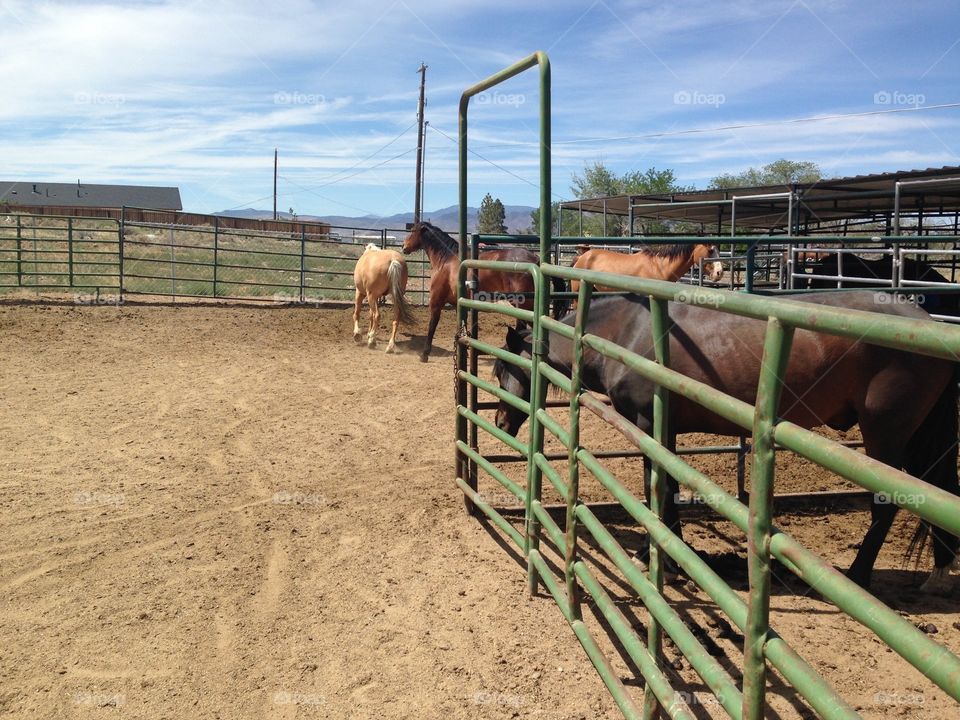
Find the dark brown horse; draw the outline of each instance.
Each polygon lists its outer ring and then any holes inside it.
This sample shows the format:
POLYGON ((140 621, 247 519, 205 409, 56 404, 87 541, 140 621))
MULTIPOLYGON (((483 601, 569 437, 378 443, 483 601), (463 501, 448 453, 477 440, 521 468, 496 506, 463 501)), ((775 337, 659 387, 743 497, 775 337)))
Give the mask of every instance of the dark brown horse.
MULTIPOLYGON (((953 494, 960 494, 957 471, 958 398, 955 363, 830 335, 799 330, 795 333, 778 416, 807 428, 825 425, 843 431, 859 423, 867 455, 889 465, 901 469, 953 494)), ((670 361, 672 369, 743 401, 755 403, 766 322, 681 303, 670 303, 670 361)), ((615 361, 588 350, 584 356, 584 386, 608 395, 616 411, 648 433, 652 428, 653 383, 615 361)), ((614 342, 650 359, 654 357, 648 300, 635 295, 601 297, 592 304, 586 331, 614 342)), ((868 587, 875 559, 899 508, 874 496, 871 524, 847 575, 860 585, 868 587)), ((738 435, 743 429, 686 398, 670 395, 670 447, 678 433, 699 432, 738 435)), ((911 305, 878 304, 874 292, 853 291, 794 296, 794 300, 929 321, 929 314, 911 305)), ((939 528, 933 528, 935 570, 924 587, 929 590, 945 582, 957 550, 957 538, 939 528)), ((494 369, 503 390, 529 399, 530 374, 499 360, 494 369)), ((548 363, 569 375, 572 362, 571 341, 550 332, 548 363)), ((496 416, 497 427, 515 436, 527 415, 501 401, 496 416)), ((669 477, 663 519, 680 535, 680 523, 675 502, 677 482, 669 477)), ((530 357, 530 333, 509 329, 506 346, 515 353, 530 357)), ((573 325, 573 315, 563 321, 573 325)))
MULTIPOLYGON (((435 332, 444 305, 456 305, 459 266, 460 268, 458 243, 444 231, 425 221, 415 225, 405 240, 402 248, 404 255, 423 249, 429 257, 432 272, 430 290, 430 320, 425 345, 420 357, 424 363, 428 360, 435 332)), ((503 299, 525 309, 533 309, 533 280, 528 274, 480 270, 478 274, 479 293, 484 293, 491 299, 503 299)), ((517 262, 539 264, 538 254, 524 248, 512 247, 479 252, 479 260, 517 262)), ((552 278, 556 290, 565 290, 565 284, 560 278, 552 278)), ((562 315, 562 303, 556 303, 554 315, 562 315)))

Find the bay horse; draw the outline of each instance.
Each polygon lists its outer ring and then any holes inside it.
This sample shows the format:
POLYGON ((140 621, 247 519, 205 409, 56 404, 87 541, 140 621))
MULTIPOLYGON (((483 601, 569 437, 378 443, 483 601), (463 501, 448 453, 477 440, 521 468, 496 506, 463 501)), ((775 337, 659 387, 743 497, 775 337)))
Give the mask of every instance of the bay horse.
MULTIPOLYGON (((430 261, 432 274, 430 288, 430 320, 425 345, 420 357, 421 362, 428 362, 434 336, 443 306, 456 304, 459 267, 460 267, 458 242, 439 228, 426 221, 422 221, 414 225, 404 242, 402 250, 405 255, 423 248, 430 261)), ((495 298, 503 298, 523 309, 533 309, 533 280, 528 274, 504 272, 480 269, 478 273, 478 290, 495 298)), ((539 255, 525 248, 511 247, 480 252, 479 260, 517 262, 539 264, 539 255)), ((551 278, 553 286, 556 291, 566 291, 566 285, 561 278, 551 278)), ((566 303, 558 300, 554 306, 554 317, 562 316, 566 303)))
MULTIPOLYGON (((673 244, 643 246, 639 251, 629 254, 599 248, 587 249, 575 258, 572 267, 675 282, 679 280, 689 269, 703 260, 712 260, 704 266, 708 279, 713 282, 719 282, 723 276, 723 268, 719 260, 718 246, 714 244, 673 244)), ((578 292, 579 281, 573 280, 570 285, 573 292, 578 292)), ((609 290, 609 288, 597 287, 596 290, 609 290)))
MULTIPOLYGON (((836 336, 796 330, 784 380, 784 387, 778 417, 806 428, 824 426, 844 431, 859 423, 867 455, 954 494, 960 494, 957 471, 958 399, 956 363, 836 336)), ((755 403, 766 322, 683 303, 670 303, 670 366, 678 372, 751 404, 755 403)), ((618 412, 645 432, 651 433, 654 384, 618 362, 584 348, 583 380, 585 388, 607 395, 618 412)), ((635 295, 599 297, 591 306, 586 332, 600 336, 653 360, 654 354, 648 299, 635 295)), ((847 575, 860 586, 868 588, 875 561, 899 507, 875 495, 871 507, 871 523, 847 575)), ((668 444, 673 450, 677 433, 701 432, 725 435, 740 435, 743 429, 686 398, 670 394, 668 444)), ((929 314, 909 304, 877 304, 874 292, 849 291, 795 296, 792 300, 815 305, 828 305, 929 322, 929 314)), ((941 528, 932 527, 935 569, 923 589, 938 589, 948 581, 950 566, 957 554, 957 538, 941 528)), ((530 399, 530 373, 498 360, 493 370, 503 390, 530 399)), ((572 341, 550 332, 547 363, 569 376, 572 364, 572 341)), ((496 426, 515 437, 527 415, 501 400, 496 413, 496 426)), ((668 477, 663 521, 680 536, 681 527, 676 505, 677 480, 668 477)), ((513 352, 530 358, 530 330, 507 332, 506 347, 513 352)), ((921 522, 910 549, 922 551, 929 526, 921 522)), ((574 325, 573 313, 562 321, 574 325)))
POLYGON ((379 301, 389 293, 393 304, 394 314, 390 338, 385 351, 389 353, 394 351, 399 324, 412 324, 414 320, 412 308, 405 296, 408 274, 405 260, 401 254, 394 250, 381 249, 371 242, 358 260, 354 270, 355 295, 354 324, 354 338, 358 343, 362 337, 359 322, 363 301, 365 297, 369 306, 370 321, 366 344, 371 348, 375 347, 380 313, 379 301))

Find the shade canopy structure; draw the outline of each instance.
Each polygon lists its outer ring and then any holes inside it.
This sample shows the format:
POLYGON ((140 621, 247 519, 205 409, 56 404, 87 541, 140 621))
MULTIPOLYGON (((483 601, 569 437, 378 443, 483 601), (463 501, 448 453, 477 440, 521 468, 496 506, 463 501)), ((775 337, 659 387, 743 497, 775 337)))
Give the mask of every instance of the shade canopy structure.
POLYGON ((702 190, 650 195, 625 195, 564 201, 560 204, 561 212, 598 213, 629 218, 630 234, 639 234, 637 225, 646 220, 671 221, 699 224, 703 231, 721 233, 735 224, 736 228, 768 233, 785 233, 791 229, 798 235, 837 231, 840 226, 882 222, 887 226, 887 234, 894 234, 899 226, 898 220, 910 218, 908 234, 918 233, 936 217, 937 223, 954 231, 960 212, 960 166, 943 167, 826 179, 813 182, 702 190))

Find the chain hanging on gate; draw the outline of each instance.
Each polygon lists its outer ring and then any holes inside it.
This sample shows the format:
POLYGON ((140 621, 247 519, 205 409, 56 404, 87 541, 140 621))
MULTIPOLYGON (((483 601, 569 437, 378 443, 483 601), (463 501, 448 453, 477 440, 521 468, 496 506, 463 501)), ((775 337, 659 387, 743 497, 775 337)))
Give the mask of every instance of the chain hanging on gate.
POLYGON ((459 356, 458 348, 462 338, 469 335, 467 328, 466 322, 463 322, 454 337, 454 352, 453 356, 454 370, 453 376, 454 384, 454 398, 456 403, 458 399, 459 379, 459 373, 460 369, 458 360, 459 356))

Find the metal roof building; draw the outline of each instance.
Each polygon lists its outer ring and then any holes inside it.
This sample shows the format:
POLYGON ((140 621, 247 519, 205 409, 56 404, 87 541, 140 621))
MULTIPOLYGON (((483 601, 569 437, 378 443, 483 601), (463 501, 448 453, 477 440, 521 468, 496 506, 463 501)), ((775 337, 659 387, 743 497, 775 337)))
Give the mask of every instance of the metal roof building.
POLYGON ((130 185, 118 185, 71 183, 59 183, 0 181, 0 202, 19 207, 94 208, 120 208, 125 206, 163 210, 182 210, 179 188, 175 187, 165 187, 130 185))
POLYGON ((627 195, 561 202, 561 211, 603 213, 629 217, 631 230, 635 229, 635 221, 650 220, 698 223, 705 232, 720 234, 729 233, 731 226, 772 233, 787 232, 792 217, 794 234, 836 231, 845 224, 884 222, 894 231, 901 217, 912 217, 922 231, 924 218, 953 215, 955 224, 960 212, 960 166, 943 167, 827 179, 807 183, 716 189, 653 195, 627 195))

